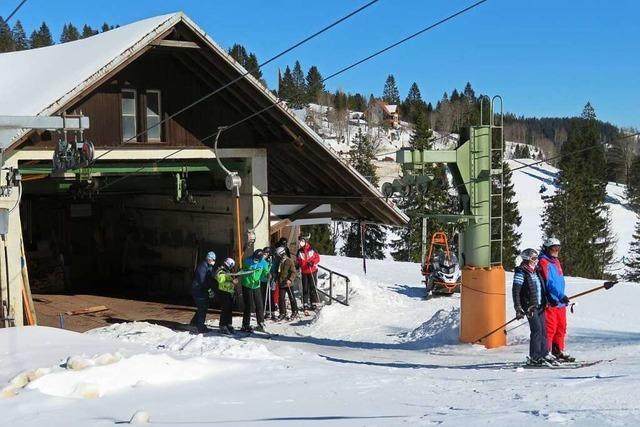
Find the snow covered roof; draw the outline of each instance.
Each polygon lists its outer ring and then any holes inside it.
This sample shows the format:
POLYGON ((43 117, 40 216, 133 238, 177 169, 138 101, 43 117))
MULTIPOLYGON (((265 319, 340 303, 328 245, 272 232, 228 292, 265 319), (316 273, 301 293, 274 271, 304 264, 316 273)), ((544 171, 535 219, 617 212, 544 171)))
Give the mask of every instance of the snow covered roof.
POLYGON ((389 114, 393 114, 397 112, 397 105, 393 104, 385 104, 385 107, 389 114))
MULTIPOLYGON (((139 21, 81 40, 40 48, 0 54, 0 67, 2 74, 0 81, 0 115, 52 115, 87 87, 124 62, 128 58, 182 18, 183 14, 179 12, 155 17, 139 21), (59 64, 66 64, 62 68, 59 64)), ((27 131, 23 130, 14 137, 15 141, 27 131)))

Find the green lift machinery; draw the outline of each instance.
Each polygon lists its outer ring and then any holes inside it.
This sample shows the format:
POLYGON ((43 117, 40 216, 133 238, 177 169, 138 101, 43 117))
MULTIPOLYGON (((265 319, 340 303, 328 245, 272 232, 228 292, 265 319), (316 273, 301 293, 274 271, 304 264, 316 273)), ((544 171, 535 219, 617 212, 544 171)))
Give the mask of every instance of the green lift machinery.
MULTIPOLYGON (((459 192, 462 209, 460 214, 429 215, 445 222, 462 223, 462 229, 459 240, 459 254, 463 269, 462 280, 460 341, 465 342, 474 342, 476 338, 504 323, 505 313, 505 294, 504 271, 502 267, 503 239, 503 213, 504 183, 503 170, 504 152, 502 98, 495 95, 488 104, 488 118, 484 117, 485 98, 481 99, 480 125, 465 129, 461 134, 456 150, 419 150, 403 149, 397 152, 396 160, 405 172, 403 177, 383 187, 383 195, 388 196, 398 193, 405 196, 412 192, 443 191, 429 188, 434 178, 425 173, 425 166, 435 163, 445 163, 453 176, 453 184, 459 192), (494 106, 499 102, 499 113, 494 114, 494 106)), ((499 331, 481 341, 488 348, 506 345, 506 335, 499 331)))

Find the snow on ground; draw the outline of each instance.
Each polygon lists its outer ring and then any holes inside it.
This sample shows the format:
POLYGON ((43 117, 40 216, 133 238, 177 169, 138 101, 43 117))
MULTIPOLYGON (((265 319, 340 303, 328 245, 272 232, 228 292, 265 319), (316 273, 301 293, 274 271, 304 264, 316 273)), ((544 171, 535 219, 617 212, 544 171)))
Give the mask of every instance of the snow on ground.
MULTIPOLYGON (((479 345, 458 344, 459 295, 424 300, 418 264, 368 260, 366 277, 362 272, 361 260, 338 257, 323 257, 323 265, 346 274, 351 278, 350 306, 326 305, 313 322, 309 317, 290 324, 268 324, 268 329, 279 334, 271 339, 192 335, 145 323, 119 324, 82 334, 42 327, 0 329, 0 388, 9 386, 13 378, 15 396, 0 397, 0 411, 4 424, 12 426, 58 425, 71 426, 108 426, 126 422, 138 411, 147 411, 151 425, 317 425, 380 426, 441 424, 459 426, 488 424, 530 426, 550 423, 589 426, 640 424, 640 400, 636 392, 640 371, 636 358, 640 347, 640 329, 635 302, 640 298, 640 286, 626 283, 580 298, 574 314, 569 314, 568 349, 580 359, 617 359, 611 362, 577 370, 520 370, 505 366, 503 362, 522 360, 527 350, 527 326, 518 327, 509 333, 508 347, 488 350, 479 345)), ((598 281, 568 278, 568 291, 570 295, 598 285, 598 281)), ((508 319, 514 314, 508 305, 508 319)))
MULTIPOLYGON (((513 172, 513 182, 519 211, 522 218, 522 225, 518 228, 522 235, 522 248, 539 248, 542 240, 542 220, 541 216, 544 209, 543 196, 552 196, 555 192, 554 180, 559 170, 545 163, 539 163, 513 172), (544 192, 540 193, 542 184, 547 188, 544 192)), ((617 240, 614 260, 609 271, 620 276, 623 271, 622 258, 628 255, 636 220, 635 214, 628 208, 625 193, 626 186, 610 183, 607 186, 607 196, 606 203, 611 212, 612 226, 617 240)), ((513 169, 537 162, 530 159, 509 160, 509 166, 513 169)))

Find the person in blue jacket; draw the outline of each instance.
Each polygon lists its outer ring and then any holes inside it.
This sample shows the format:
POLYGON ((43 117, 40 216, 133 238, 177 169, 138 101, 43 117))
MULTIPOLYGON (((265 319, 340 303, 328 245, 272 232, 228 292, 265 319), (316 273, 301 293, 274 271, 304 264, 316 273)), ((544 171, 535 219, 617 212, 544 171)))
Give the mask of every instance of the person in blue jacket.
POLYGON ((545 310, 545 318, 547 338, 547 344, 550 352, 561 362, 571 362, 576 359, 565 352, 565 339, 567 327, 566 314, 566 308, 570 301, 565 292, 565 281, 561 264, 559 259, 559 255, 561 248, 561 243, 557 238, 549 237, 543 242, 543 250, 541 254, 538 267, 541 276, 545 282, 547 291, 548 305, 545 310))
POLYGON ((211 330, 205 326, 206 315, 209 305, 209 291, 212 287, 213 281, 214 266, 216 261, 216 255, 213 251, 209 251, 206 256, 205 260, 201 261, 196 268, 194 274, 191 287, 191 293, 197 309, 190 323, 196 326, 199 333, 206 333, 211 330))

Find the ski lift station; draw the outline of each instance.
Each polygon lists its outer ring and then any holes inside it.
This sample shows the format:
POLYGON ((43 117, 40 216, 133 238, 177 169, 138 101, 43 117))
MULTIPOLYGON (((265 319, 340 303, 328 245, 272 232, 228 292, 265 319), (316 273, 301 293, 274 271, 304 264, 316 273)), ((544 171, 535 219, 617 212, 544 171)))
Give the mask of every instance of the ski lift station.
POLYGON ((326 148, 320 138, 183 13, 176 13, 140 21, 81 40, 37 49, 0 54, 0 139, 2 154, 0 229, 2 236, 1 285, 4 325, 23 325, 30 306, 29 285, 64 292, 89 294, 97 290, 144 299, 187 297, 193 267, 207 249, 235 257, 240 251, 267 246, 271 239, 292 234, 297 226, 345 219, 396 225, 405 225, 407 218, 362 176, 326 148), (181 110, 210 93, 215 93, 187 109, 181 110), (220 133, 214 150, 218 127, 231 126, 220 133), (237 79, 234 85, 215 91, 237 79))

